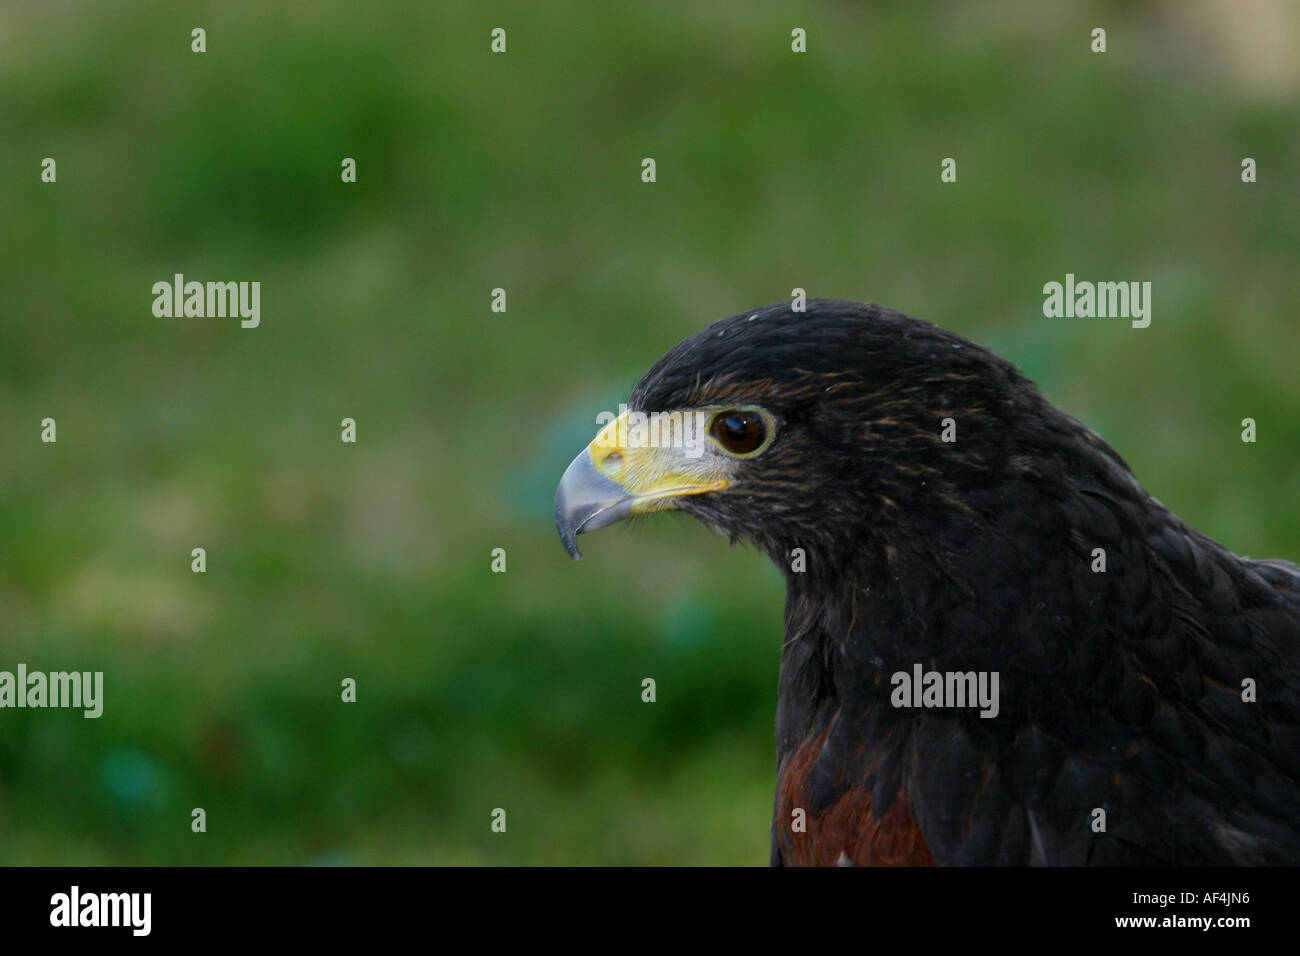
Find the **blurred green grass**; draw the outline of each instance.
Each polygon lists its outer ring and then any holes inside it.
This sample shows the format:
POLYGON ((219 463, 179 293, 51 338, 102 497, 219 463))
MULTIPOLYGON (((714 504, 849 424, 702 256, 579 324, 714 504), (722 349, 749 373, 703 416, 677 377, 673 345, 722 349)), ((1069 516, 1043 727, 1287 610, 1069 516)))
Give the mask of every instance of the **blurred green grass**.
POLYGON ((573 3, 393 6, 380 16, 335 2, 312 4, 4 8, 0 36, 0 302, 0 666, 106 671, 106 714, 0 712, 0 863, 764 863, 774 773, 772 727, 781 627, 781 582, 762 560, 676 518, 590 538, 573 566, 553 537, 549 498, 566 462, 658 354, 711 319, 788 297, 792 290, 878 302, 940 323, 999 350, 1120 450, 1156 497, 1240 554, 1300 558, 1299 283, 1300 141, 1295 84, 1262 89, 1174 6, 1101 3, 1048 13, 1039 5, 693 4, 689 10, 573 3), (1043 319, 1041 285, 1064 275, 1154 281, 1153 325, 1043 319), (173 275, 262 281, 262 325, 152 318, 150 285, 173 275), (1110 53, 1088 53, 1088 30, 1108 26, 1110 53), (958 184, 939 186, 939 159, 958 158, 958 184), (487 53, 492 27, 508 28, 509 53, 487 53), (794 25, 809 30, 809 55, 788 52, 794 25), (58 159, 58 185, 38 182, 42 157, 58 159), (1259 161, 1260 182, 1239 183, 1243 155, 1259 161), (339 183, 341 157, 358 159, 358 183, 339 183), (1239 442, 1244 416, 1259 420, 1259 444, 1239 442), (342 677, 358 679, 358 703, 338 702, 342 677), (58 444, 38 442, 43 417, 58 419, 58 444), (358 420, 358 444, 339 443, 341 418, 358 420), (639 182, 641 157, 657 158, 658 183, 639 182), (488 572, 494 547, 508 549, 508 574, 488 572), (207 28, 207 54, 188 51, 193 26, 207 28), (207 575, 188 570, 194 546, 208 549, 207 575), (189 832, 193 806, 208 810, 208 833, 189 832), (507 808, 509 832, 492 835, 488 814, 507 808), (508 289, 508 313, 487 309, 496 286, 508 289), (639 701, 644 676, 658 680, 658 703, 639 701))

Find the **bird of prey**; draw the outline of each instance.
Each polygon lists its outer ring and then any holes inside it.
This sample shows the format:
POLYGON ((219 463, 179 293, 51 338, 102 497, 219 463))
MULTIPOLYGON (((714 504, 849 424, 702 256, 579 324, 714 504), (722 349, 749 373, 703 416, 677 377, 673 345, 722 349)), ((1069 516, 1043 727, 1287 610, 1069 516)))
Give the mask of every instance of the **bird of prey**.
POLYGON ((555 512, 560 539, 577 559, 576 535, 637 515, 676 508, 768 555, 786 578, 785 630, 776 713, 778 771, 770 860, 776 865, 1192 865, 1300 863, 1300 568, 1285 561, 1243 559, 1187 525, 1143 489, 1119 455, 1096 434, 1052 405, 1011 363, 954 333, 879 306, 818 299, 798 313, 785 303, 720 320, 666 352, 635 386, 626 409, 579 454, 559 482, 555 512), (654 437, 648 418, 674 422, 654 437))

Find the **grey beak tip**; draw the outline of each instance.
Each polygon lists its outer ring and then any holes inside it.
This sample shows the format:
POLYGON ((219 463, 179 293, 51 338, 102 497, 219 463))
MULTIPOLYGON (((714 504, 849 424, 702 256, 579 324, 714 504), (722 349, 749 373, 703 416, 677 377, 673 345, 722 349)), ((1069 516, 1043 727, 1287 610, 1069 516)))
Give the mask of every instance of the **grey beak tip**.
POLYGON ((582 556, 577 545, 575 532, 569 528, 557 509, 556 518, 556 527, 565 550, 574 561, 582 560, 582 556))
POLYGON ((578 534, 596 530, 622 519, 630 513, 631 500, 625 489, 595 469, 588 449, 584 450, 573 460, 558 485, 555 502, 555 523, 561 542, 570 556, 576 561, 582 558, 576 542, 578 534))

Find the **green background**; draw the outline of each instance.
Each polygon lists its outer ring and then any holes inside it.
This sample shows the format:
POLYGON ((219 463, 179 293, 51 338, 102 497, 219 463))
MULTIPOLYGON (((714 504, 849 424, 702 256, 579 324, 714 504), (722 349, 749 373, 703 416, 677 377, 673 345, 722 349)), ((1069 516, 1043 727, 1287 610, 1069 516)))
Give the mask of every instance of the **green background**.
POLYGON ((791 290, 876 302, 932 320, 1002 352, 1121 451, 1148 489, 1187 521, 1244 555, 1300 558, 1299 96, 1295 4, 614 4, 0 4, 0 668, 104 670, 106 713, 0 710, 0 863, 765 864, 783 588, 766 561, 675 515, 584 538, 585 561, 570 563, 552 530, 552 492, 564 467, 657 356, 713 319, 790 297, 791 290), (234 319, 155 319, 150 286, 179 272, 193 279, 262 282, 262 327, 243 331, 234 319), (1082 279, 1152 281, 1153 321, 1044 319, 1042 285, 1070 272, 1082 279), (940 183, 940 159, 957 158, 958 182, 940 183), (340 703, 341 678, 358 680, 358 703, 340 703), (1259 182, 1240 182, 1241 157, 1257 159, 1259 182), (1094 26, 1108 29, 1108 53, 1089 52, 1094 26), (508 53, 488 52, 495 26, 508 30, 508 53), (207 574, 190 572, 191 548, 207 548, 207 574), (341 418, 357 419, 358 443, 340 442, 341 418), (790 52, 794 26, 808 30, 808 54, 790 52), (357 159, 358 183, 340 182, 342 157, 357 159), (191 807, 206 808, 208 832, 190 832, 191 807), (57 419, 58 444, 39 441, 44 417, 57 419), (507 833, 489 831, 492 808, 508 810, 507 833), (192 27, 207 29, 207 53, 190 52, 192 27), (45 156, 57 159, 57 184, 39 182, 45 156), (488 310, 494 287, 508 290, 508 312, 488 310), (1239 440, 1245 416, 1258 420, 1258 443, 1239 440), (640 702, 645 676, 657 679, 658 702, 640 702), (645 156, 657 159, 657 183, 640 182, 645 156), (496 547, 508 551, 508 573, 490 573, 496 547))

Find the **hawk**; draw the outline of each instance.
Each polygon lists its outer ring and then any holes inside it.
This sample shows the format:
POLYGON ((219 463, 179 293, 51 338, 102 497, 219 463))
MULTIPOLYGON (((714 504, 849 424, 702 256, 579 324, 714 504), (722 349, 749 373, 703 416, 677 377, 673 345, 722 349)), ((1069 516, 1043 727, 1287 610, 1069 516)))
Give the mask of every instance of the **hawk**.
POLYGON ((1011 363, 950 331, 878 306, 818 299, 800 313, 780 304, 720 320, 668 351, 637 383, 627 406, 568 467, 557 490, 555 513, 560 538, 577 559, 576 536, 634 515, 679 509, 731 539, 748 541, 770 557, 786 579, 784 638, 776 711, 777 777, 770 860, 776 865, 1195 865, 1300 863, 1300 568, 1282 560, 1246 560, 1187 525, 1143 489, 1120 456, 1094 432, 1055 407, 1011 363))

